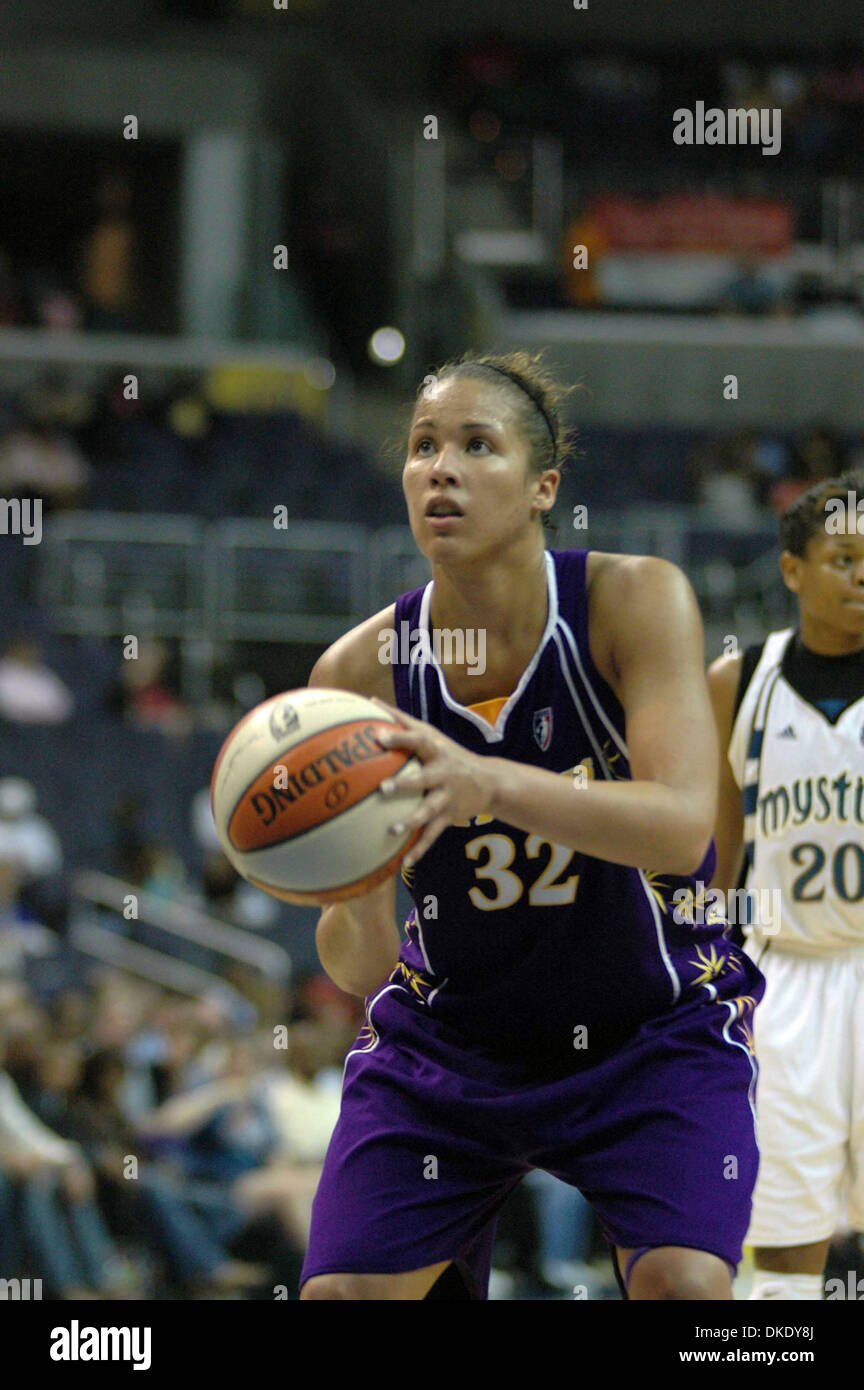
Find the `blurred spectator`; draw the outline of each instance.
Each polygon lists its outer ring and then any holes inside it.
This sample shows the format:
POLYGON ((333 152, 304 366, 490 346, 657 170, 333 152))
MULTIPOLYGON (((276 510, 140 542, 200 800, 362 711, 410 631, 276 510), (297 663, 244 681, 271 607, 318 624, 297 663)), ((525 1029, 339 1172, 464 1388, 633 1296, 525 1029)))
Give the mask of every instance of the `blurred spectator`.
POLYGON ((563 262, 564 268, 563 289, 565 300, 574 307, 589 307, 598 305, 603 301, 597 273, 598 265, 608 247, 608 241, 600 222, 584 213, 576 216, 566 228, 563 240, 563 262), (587 263, 584 268, 576 268, 573 260, 580 261, 584 254, 587 263))
MULTIPOLYGON (((12 1192, 18 1187, 20 1228, 11 1233, 18 1250, 4 1252, 5 1258, 16 1263, 14 1256, 31 1254, 55 1298, 76 1299, 98 1296, 98 1291, 109 1293, 118 1281, 116 1254, 95 1203, 95 1183, 81 1148, 56 1134, 27 1106, 9 1072, 0 1070, 0 1199, 8 1208, 12 1192)), ((0 1034, 0 1068, 4 1062, 4 1042, 0 1034)))
POLYGON ((753 438, 749 435, 742 435, 729 440, 711 443, 699 449, 692 460, 697 502, 705 510, 716 525, 726 527, 752 524, 759 516, 755 493, 754 475, 753 438))
POLYGON ((56 332, 67 333, 74 332, 82 326, 83 314, 82 307, 76 295, 67 289, 57 287, 45 290, 39 297, 36 304, 37 326, 56 332))
MULTIPOLYGON (((168 1099, 155 1113, 141 1120, 150 1137, 179 1142, 189 1179, 230 1179, 235 1200, 250 1216, 275 1215, 295 1247, 304 1248, 308 1237, 312 1201, 320 1176, 321 1164, 339 1113, 339 1094, 328 1087, 318 1088, 313 1078, 295 1073, 290 1059, 299 1060, 294 1028, 290 1029, 291 1051, 275 1048, 273 1035, 264 1031, 252 1039, 237 1040, 230 1046, 221 1077, 168 1099)), ((313 1043, 314 1025, 306 1025, 305 1058, 314 1068, 322 1061, 334 1060, 328 1045, 321 1036, 313 1043)))
POLYGON ((194 1211, 171 1172, 148 1158, 146 1141, 130 1124, 120 1103, 126 1077, 126 1066, 121 1053, 105 1049, 90 1056, 85 1062, 79 1086, 67 1113, 67 1127, 89 1155, 98 1174, 98 1189, 111 1229, 121 1232, 134 1231, 140 1239, 151 1241, 167 1261, 171 1277, 188 1290, 199 1286, 238 1289, 259 1284, 267 1271, 231 1258, 227 1251, 228 1227, 234 1235, 245 1221, 239 1210, 220 1231, 194 1211))
POLYGON ((280 910, 276 899, 245 881, 220 849, 207 854, 202 868, 200 902, 202 908, 216 917, 251 930, 266 930, 279 920, 280 910))
POLYGON ((42 499, 45 509, 75 508, 82 501, 90 478, 90 466, 76 445, 61 431, 54 429, 33 413, 0 441, 0 493, 6 497, 34 497, 42 499))
POLYGON ((104 177, 97 191, 97 219, 82 248, 81 288, 87 305, 87 326, 95 330, 126 332, 135 330, 135 267, 137 252, 137 235, 131 214, 133 188, 127 172, 118 170, 104 177))
POLYGON ((57 873, 62 866, 62 852, 58 838, 46 819, 36 814, 37 796, 32 784, 21 778, 3 778, 0 782, 0 861, 12 863, 24 880, 44 878, 57 873))
POLYGON ((71 717, 74 709, 74 698, 64 683, 43 661, 37 641, 29 636, 18 636, 8 643, 4 654, 0 659, 0 717, 14 723, 33 725, 61 724, 71 717))
POLYGON ((139 856, 136 877, 132 880, 145 891, 172 901, 184 897, 187 880, 187 871, 181 858, 169 844, 152 841, 144 844, 139 856))
POLYGON ((0 973, 8 978, 26 978, 29 958, 43 958, 57 951, 58 943, 55 934, 40 922, 30 920, 30 905, 22 888, 22 876, 16 863, 0 856, 0 973))
POLYGON ((166 673, 169 655, 166 645, 157 638, 142 638, 139 644, 137 656, 122 661, 119 679, 110 698, 110 707, 141 728, 156 728, 167 734, 185 734, 191 729, 191 718, 184 704, 169 686, 166 673))
POLYGON ((190 820, 193 836, 203 852, 200 893, 198 897, 202 909, 221 919, 254 930, 263 930, 278 922, 280 912, 279 905, 273 897, 245 881, 237 872, 224 854, 216 829, 211 810, 209 788, 202 788, 193 796, 190 808, 190 820))
POLYGON ((778 514, 784 513, 796 498, 821 479, 840 475, 845 470, 847 452, 837 431, 827 423, 817 422, 804 432, 797 443, 788 470, 769 491, 768 506, 778 514))
POLYGON ((722 290, 719 307, 720 313, 756 316, 789 312, 786 303, 774 279, 755 255, 740 256, 734 273, 722 290))

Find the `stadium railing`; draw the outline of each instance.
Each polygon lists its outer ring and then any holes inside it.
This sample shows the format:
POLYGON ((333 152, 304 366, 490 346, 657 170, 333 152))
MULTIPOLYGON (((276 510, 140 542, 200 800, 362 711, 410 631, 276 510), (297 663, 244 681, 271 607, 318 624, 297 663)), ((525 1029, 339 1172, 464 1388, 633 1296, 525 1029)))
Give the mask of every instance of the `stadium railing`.
MULTIPOLYGON (((190 664, 197 671, 213 657, 214 644, 238 641, 327 644, 401 593, 425 583, 430 571, 408 528, 393 526, 374 531, 357 524, 293 521, 285 531, 266 521, 238 520, 205 523, 196 518, 79 513, 48 518, 40 551, 39 598, 56 630, 71 635, 107 637, 132 634, 179 638, 196 653, 190 664)), ((735 526, 698 506, 643 504, 611 513, 590 507, 588 526, 551 543, 663 557, 685 569, 702 604, 707 626, 718 623, 724 634, 743 627, 748 635, 787 616, 786 595, 777 570, 776 524, 770 515, 735 526)))

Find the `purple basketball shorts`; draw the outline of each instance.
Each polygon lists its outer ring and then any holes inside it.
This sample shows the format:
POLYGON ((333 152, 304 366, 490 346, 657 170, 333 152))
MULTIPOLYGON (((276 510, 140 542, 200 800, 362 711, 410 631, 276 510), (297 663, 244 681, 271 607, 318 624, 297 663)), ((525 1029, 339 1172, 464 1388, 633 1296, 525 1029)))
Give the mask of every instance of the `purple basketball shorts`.
POLYGON ((340 1117, 330 1142, 313 1209, 311 1233, 300 1284, 322 1273, 401 1273, 448 1260, 454 1261, 472 1298, 486 1298, 497 1212, 513 1188, 532 1167, 544 1169, 579 1189, 592 1205, 610 1244, 628 1249, 674 1244, 710 1252, 737 1267, 748 1226, 758 1160, 754 1129, 756 1066, 736 1000, 696 1000, 645 1022, 623 1049, 554 1080, 537 1078, 536 1057, 530 1067, 471 1051, 399 985, 387 984, 369 1002, 366 1025, 346 1060, 340 1117))

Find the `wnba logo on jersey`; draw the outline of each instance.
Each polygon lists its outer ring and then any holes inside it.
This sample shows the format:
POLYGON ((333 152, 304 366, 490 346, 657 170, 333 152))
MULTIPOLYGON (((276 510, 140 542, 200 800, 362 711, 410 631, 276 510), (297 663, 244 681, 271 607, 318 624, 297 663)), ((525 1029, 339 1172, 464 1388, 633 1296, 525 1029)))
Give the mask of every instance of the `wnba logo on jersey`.
POLYGON ((548 707, 541 710, 534 711, 532 729, 535 740, 542 752, 547 751, 551 743, 553 727, 553 710, 548 707))

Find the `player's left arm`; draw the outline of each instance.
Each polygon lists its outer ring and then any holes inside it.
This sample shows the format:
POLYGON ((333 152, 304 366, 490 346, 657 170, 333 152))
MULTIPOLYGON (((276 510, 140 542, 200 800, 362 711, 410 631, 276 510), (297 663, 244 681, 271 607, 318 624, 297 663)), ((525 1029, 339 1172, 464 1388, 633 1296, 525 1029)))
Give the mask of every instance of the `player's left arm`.
MULTIPOLYGON (((592 655, 623 706, 632 780, 574 783, 573 779, 511 761, 471 754, 430 726, 400 714, 407 730, 387 733, 387 742, 415 750, 424 766, 416 781, 427 793, 420 807, 404 819, 404 826, 424 825, 424 832, 408 858, 416 862, 447 825, 485 811, 506 823, 591 856, 626 865, 677 874, 695 873, 706 854, 714 824, 717 776, 717 740, 703 666, 702 625, 695 597, 684 575, 670 563, 649 557, 618 557, 602 569, 591 595, 592 655)), ((407 791, 408 777, 399 780, 407 791)))

